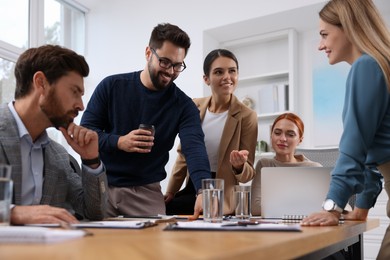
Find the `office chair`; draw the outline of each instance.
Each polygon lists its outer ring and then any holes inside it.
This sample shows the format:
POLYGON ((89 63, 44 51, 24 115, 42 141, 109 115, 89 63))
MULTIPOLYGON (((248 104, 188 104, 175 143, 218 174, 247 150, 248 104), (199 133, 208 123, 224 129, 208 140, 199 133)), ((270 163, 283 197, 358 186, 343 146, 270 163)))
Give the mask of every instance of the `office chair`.
POLYGON ((323 167, 334 167, 337 160, 339 154, 339 150, 338 147, 320 148, 299 148, 299 146, 296 150, 296 154, 302 154, 308 158, 309 160, 320 163, 323 167))
MULTIPOLYGON (((339 154, 339 150, 338 147, 329 147, 327 148, 297 148, 296 150, 296 154, 302 154, 308 158, 309 160, 314 161, 319 163, 324 167, 334 167, 336 163, 339 154)), ((355 203, 356 199, 356 195, 354 195, 349 199, 348 203, 351 207, 353 210, 355 203)))

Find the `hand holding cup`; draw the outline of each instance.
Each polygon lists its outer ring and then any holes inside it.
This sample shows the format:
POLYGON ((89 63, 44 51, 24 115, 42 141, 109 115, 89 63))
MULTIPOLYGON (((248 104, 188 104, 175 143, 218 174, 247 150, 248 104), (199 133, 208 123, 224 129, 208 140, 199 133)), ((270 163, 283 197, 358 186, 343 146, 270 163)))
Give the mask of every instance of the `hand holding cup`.
MULTIPOLYGON (((139 129, 146 130, 150 131, 150 135, 153 136, 154 136, 155 132, 155 128, 154 125, 148 124, 140 124, 139 127, 139 129)), ((150 149, 151 151, 152 146, 142 146, 139 148, 146 149, 150 149)))

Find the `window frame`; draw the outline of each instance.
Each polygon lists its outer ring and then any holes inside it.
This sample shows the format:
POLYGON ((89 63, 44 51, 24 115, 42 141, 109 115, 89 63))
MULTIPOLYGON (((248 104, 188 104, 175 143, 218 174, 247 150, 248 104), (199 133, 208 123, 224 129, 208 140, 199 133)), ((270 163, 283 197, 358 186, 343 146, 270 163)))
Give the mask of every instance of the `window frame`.
MULTIPOLYGON (((45 44, 44 27, 44 8, 45 0, 29 0, 29 15, 28 44, 27 48, 36 47, 45 44)), ((0 40, 0 58, 6 59, 13 62, 16 62, 20 54, 26 50, 6 42, 0 40)), ((86 15, 90 10, 76 1, 72 0, 56 0, 56 1, 69 7, 80 11, 86 15)), ((65 39, 65 43, 69 43, 69 39, 65 39)), ((73 29, 71 28, 66 30, 68 32, 73 29)), ((84 38, 84 47, 86 41, 84 38)), ((65 33, 65 37, 67 36, 65 33)))

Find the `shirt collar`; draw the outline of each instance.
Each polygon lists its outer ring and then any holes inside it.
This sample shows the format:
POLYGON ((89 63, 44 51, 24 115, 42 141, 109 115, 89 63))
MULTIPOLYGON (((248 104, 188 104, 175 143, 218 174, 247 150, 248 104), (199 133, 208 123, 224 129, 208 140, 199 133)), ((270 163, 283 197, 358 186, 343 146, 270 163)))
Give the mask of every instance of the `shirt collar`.
MULTIPOLYGON (((30 140, 32 140, 30 135, 28 131, 22 121, 15 109, 14 106, 14 101, 12 101, 8 103, 8 106, 16 122, 20 138, 26 138, 30 140)), ((42 147, 46 146, 50 141, 50 139, 47 134, 46 129, 39 137, 36 141, 35 144, 40 145, 42 145, 42 147)))

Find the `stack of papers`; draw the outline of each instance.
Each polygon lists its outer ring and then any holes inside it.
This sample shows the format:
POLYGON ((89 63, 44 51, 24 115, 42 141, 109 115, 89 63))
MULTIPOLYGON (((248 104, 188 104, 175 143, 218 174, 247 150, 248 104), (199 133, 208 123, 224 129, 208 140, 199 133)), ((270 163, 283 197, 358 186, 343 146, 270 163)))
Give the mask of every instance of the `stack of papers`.
POLYGON ((243 223, 228 221, 224 221, 221 223, 212 223, 196 220, 198 221, 184 222, 179 222, 170 224, 163 230, 203 230, 226 231, 293 231, 298 232, 302 230, 300 224, 271 223, 251 222, 247 224, 243 223))
POLYGON ((53 229, 42 227, 36 227, 14 226, 4 226, 0 228, 0 243, 54 243, 74 239, 84 237, 86 234, 86 232, 82 230, 73 230, 53 229))

